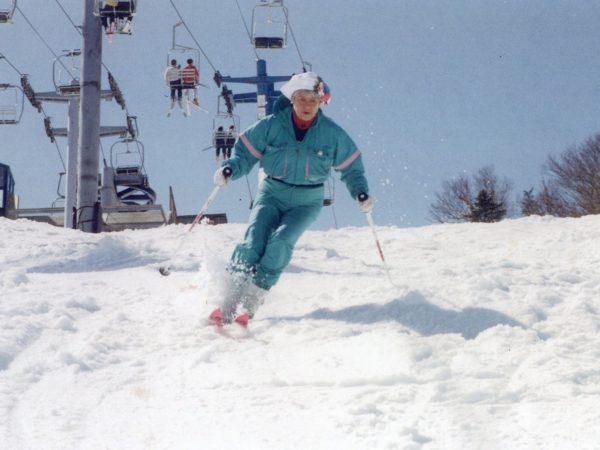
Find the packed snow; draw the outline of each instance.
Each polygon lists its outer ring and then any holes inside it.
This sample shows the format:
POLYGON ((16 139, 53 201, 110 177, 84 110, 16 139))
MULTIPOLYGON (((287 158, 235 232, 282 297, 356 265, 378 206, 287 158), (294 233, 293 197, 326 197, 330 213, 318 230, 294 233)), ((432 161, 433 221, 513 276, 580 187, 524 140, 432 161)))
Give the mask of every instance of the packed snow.
POLYGON ((369 226, 307 232, 299 242, 292 261, 247 330, 234 324, 218 332, 205 319, 217 303, 227 279, 225 268, 230 252, 243 235, 244 224, 202 225, 189 232, 189 226, 173 225, 157 229, 98 234, 87 234, 23 220, 0 219, 0 449, 275 449, 598 449, 600 438, 600 215, 574 219, 532 217, 491 224, 436 225, 417 228, 376 227, 394 285, 387 278, 369 226), (171 277, 160 276, 158 266, 171 265, 171 277))

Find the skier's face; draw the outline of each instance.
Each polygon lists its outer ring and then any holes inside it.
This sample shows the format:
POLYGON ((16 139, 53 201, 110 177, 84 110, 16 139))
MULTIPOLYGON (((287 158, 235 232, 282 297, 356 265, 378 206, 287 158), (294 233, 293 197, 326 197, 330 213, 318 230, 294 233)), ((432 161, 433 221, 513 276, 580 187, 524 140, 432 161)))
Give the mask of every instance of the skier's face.
POLYGON ((311 91, 304 90, 300 90, 295 92, 292 98, 293 109, 298 117, 303 120, 310 121, 315 117, 319 109, 321 103, 319 95, 311 91))

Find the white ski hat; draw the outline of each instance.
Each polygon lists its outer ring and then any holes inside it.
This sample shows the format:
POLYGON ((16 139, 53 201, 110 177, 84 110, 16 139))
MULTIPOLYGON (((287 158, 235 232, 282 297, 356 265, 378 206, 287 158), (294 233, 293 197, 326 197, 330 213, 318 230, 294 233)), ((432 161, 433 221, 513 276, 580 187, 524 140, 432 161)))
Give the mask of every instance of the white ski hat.
POLYGON ((291 76, 290 80, 282 86, 281 93, 291 100, 294 93, 299 90, 306 90, 315 92, 320 95, 322 103, 328 103, 331 96, 330 90, 327 84, 314 72, 305 72, 291 76))

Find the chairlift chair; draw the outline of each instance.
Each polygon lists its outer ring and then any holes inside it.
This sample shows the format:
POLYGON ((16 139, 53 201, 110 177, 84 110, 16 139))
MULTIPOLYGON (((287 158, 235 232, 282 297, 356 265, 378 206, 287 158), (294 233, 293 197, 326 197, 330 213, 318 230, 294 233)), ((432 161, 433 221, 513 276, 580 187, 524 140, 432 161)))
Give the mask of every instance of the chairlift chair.
POLYGON ((22 89, 17 86, 9 84, 0 84, 0 125, 13 124, 17 124, 20 122, 24 109, 24 94, 22 89))
POLYGON ((81 49, 77 49, 67 51, 62 55, 55 59, 53 66, 53 82, 57 93, 64 96, 76 96, 80 94, 81 86, 79 78, 82 66, 81 53, 81 49))
POLYGON ((156 199, 156 194, 153 189, 149 186, 147 177, 144 167, 144 147, 142 143, 136 139, 128 137, 115 142, 111 147, 111 165, 114 171, 114 183, 117 197, 122 204, 129 205, 153 205, 156 199))
POLYGON ((117 141, 111 146, 110 155, 111 165, 115 172, 115 184, 132 185, 143 185, 147 184, 147 178, 144 171, 144 148, 142 143, 135 138, 127 137, 117 141))
POLYGON ((52 201, 51 207, 54 208, 64 207, 65 199, 66 197, 64 192, 65 188, 64 184, 66 172, 59 172, 59 177, 56 192, 57 196, 53 202, 52 201))
POLYGON ((231 140, 233 137, 234 143, 239 134, 240 124, 240 118, 231 112, 227 104, 232 99, 226 99, 223 95, 219 95, 217 99, 217 113, 213 119, 213 136, 212 143, 215 148, 220 144, 224 144, 223 147, 229 144, 233 147, 233 143, 227 141, 227 139, 231 140))
POLYGON ((17 0, 12 0, 5 6, 6 1, 3 1, 0 5, 0 24, 11 23, 16 9, 17 0))
POLYGON ((212 143, 215 148, 221 148, 228 147, 232 148, 239 135, 240 120, 239 116, 226 113, 218 113, 213 119, 213 136, 212 143))
POLYGON ((288 15, 287 8, 283 6, 283 0, 265 0, 253 8, 252 19, 252 45, 258 49, 280 49, 287 47, 288 21, 288 15))
MULTIPOLYGON (((194 90, 194 96, 196 96, 196 91, 199 82, 196 78, 194 68, 186 69, 189 60, 191 60, 198 73, 200 73, 200 52, 197 48, 185 46, 177 43, 176 31, 179 26, 183 25, 183 22, 178 22, 173 26, 172 37, 172 46, 167 55, 167 66, 171 66, 171 61, 175 60, 180 70, 180 76, 182 80, 182 85, 187 101, 191 101, 190 96, 190 90, 194 90)), ((167 86, 171 86, 167 80, 167 86)))
POLYGON ((132 34, 132 29, 131 22, 137 11, 137 0, 94 0, 94 15, 100 17, 107 34, 132 34))

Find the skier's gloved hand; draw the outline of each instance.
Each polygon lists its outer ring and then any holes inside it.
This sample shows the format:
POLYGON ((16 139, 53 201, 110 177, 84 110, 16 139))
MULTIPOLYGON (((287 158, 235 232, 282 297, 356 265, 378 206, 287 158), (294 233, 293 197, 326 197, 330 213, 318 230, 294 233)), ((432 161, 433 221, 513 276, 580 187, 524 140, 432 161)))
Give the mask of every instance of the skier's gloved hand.
POLYGON ((370 197, 367 193, 361 192, 363 193, 359 193, 357 197, 358 201, 359 208, 362 212, 366 214, 371 213, 374 205, 374 201, 372 197, 370 197))
POLYGON ((226 166, 227 167, 219 168, 215 173, 213 179, 215 184, 219 186, 224 186, 228 183, 230 178, 232 174, 232 170, 231 168, 226 166))

